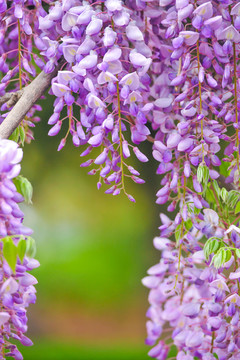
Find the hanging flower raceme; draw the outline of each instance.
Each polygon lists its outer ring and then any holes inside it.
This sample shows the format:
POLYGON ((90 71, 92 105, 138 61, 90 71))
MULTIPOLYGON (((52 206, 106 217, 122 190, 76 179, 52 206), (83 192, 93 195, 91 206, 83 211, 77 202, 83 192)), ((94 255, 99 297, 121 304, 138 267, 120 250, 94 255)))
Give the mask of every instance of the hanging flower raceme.
POLYGON ((52 127, 49 132, 49 136, 55 136, 60 132, 63 121, 68 121, 68 131, 60 143, 58 151, 64 147, 68 135, 71 134, 74 146, 85 145, 89 146, 80 156, 88 155, 94 147, 101 149, 95 159, 89 159, 80 165, 84 167, 95 164, 97 167, 88 173, 94 175, 99 174, 98 188, 103 183, 111 186, 106 192, 116 195, 125 190, 124 180, 126 175, 136 182, 144 182, 137 171, 127 164, 125 159, 131 156, 131 151, 141 162, 149 161, 144 155, 132 145, 124 134, 126 130, 130 130, 132 143, 138 145, 149 137, 150 131, 146 125, 148 112, 152 109, 148 103, 149 81, 147 73, 152 62, 150 48, 145 44, 143 34, 144 22, 139 18, 135 18, 135 14, 120 1, 107 1, 90 5, 87 1, 67 2, 62 1, 51 6, 48 14, 40 19, 40 29, 42 33, 39 39, 43 44, 41 53, 46 60, 45 72, 51 72, 59 58, 63 56, 66 61, 64 69, 58 72, 57 78, 53 79, 51 91, 56 96, 53 115, 49 118, 49 123, 52 127), (61 114, 65 107, 67 111, 67 116, 63 118, 61 114))
MULTIPOLYGON (((80 167, 94 166, 88 174, 99 174, 98 189, 104 182, 108 187, 106 193, 117 195, 124 191, 133 202, 132 196, 126 193, 125 180, 129 176, 135 183, 144 183, 138 171, 128 164, 133 153, 141 163, 149 160, 139 149, 141 142, 148 140, 153 144, 153 157, 157 163, 157 174, 161 176, 160 185, 156 195, 156 204, 167 204, 167 210, 172 216, 161 215, 160 237, 154 238, 154 246, 162 252, 160 262, 149 269, 149 276, 142 281, 150 290, 146 344, 153 346, 149 353, 151 357, 161 360, 166 359, 173 343, 177 349, 176 360, 212 359, 240 359, 239 322, 239 273, 240 263, 239 216, 240 208, 239 101, 240 7, 238 1, 146 0, 123 1, 119 0, 96 1, 64 0, 48 3, 48 13, 44 10, 39 1, 24 1, 13 1, 9 9, 5 0, 0 6, 0 13, 4 22, 0 30, 0 70, 5 74, 0 85, 0 95, 4 94, 14 76, 22 74, 24 84, 28 83, 30 75, 34 75, 34 68, 29 64, 33 38, 39 54, 32 54, 36 64, 47 73, 51 73, 60 60, 64 59, 65 63, 52 81, 50 93, 55 96, 53 113, 48 122, 51 127, 48 135, 55 136, 67 128, 57 150, 63 149, 70 134, 75 146, 84 146, 81 157, 89 156, 80 167), (16 59, 16 50, 21 56, 16 59), (229 182, 232 189, 226 189, 229 182)), ((2 236, 7 245, 10 234, 14 234, 13 246, 25 240, 19 237, 23 232, 8 232, 7 227, 2 236)), ((9 211, 12 202, 4 200, 1 204, 3 211, 9 211)), ((17 258, 17 266, 27 266, 26 259, 17 258)), ((6 279, 11 277, 18 283, 17 268, 6 279)), ((22 87, 19 75, 15 91, 22 87)), ((4 104, 1 111, 7 111, 8 106, 4 104)), ((33 108, 28 116, 33 116, 33 108)))
MULTIPOLYGON (((146 341, 148 345, 155 345, 149 353, 151 357, 163 360, 167 358, 172 343, 177 347, 177 359, 238 359, 240 355, 238 331, 239 307, 238 302, 239 292, 238 271, 239 265, 238 236, 235 228, 231 227, 240 208, 235 209, 240 197, 239 190, 238 82, 239 31, 234 25, 238 13, 236 2, 220 2, 162 1, 160 9, 156 2, 151 2, 151 8, 159 9, 158 17, 151 19, 152 29, 148 29, 149 38, 148 46, 152 41, 159 50, 155 50, 156 58, 149 73, 152 78, 151 95, 155 100, 151 122, 156 134, 153 147, 153 156, 159 164, 157 173, 162 175, 161 186, 157 193, 157 204, 163 204, 169 201, 168 212, 176 211, 172 221, 162 214, 161 237, 154 240, 155 247, 162 251, 160 263, 149 269, 149 276, 142 281, 150 289, 149 300, 151 306, 147 313, 150 320, 147 324, 148 336, 146 341), (219 187, 217 181, 220 174, 235 184, 235 189, 230 191, 219 187), (225 157, 222 162, 217 154, 221 150, 220 143, 226 142, 225 157), (164 344, 165 332, 172 338, 164 344), (231 236, 227 229, 233 229, 231 236), (175 237, 175 242, 169 239, 175 237)), ((146 3, 143 12, 152 14, 146 3)))
MULTIPOLYGON (((37 46, 40 41, 38 37, 38 29, 39 17, 44 15, 45 12, 41 5, 41 0, 15 1, 14 0, 8 1, 2 0, 0 6, 0 71, 3 75, 0 80, 0 98, 9 92, 16 93, 10 100, 1 104, 0 124, 4 120, 15 103, 20 96, 22 89, 31 82, 32 78, 36 77, 36 65, 42 69, 44 65, 43 59, 33 52, 33 44, 37 46), (34 58, 34 63, 31 62, 34 58)), ((31 129, 39 120, 39 117, 35 115, 35 111, 41 110, 40 105, 33 105, 32 109, 27 113, 20 126, 14 133, 14 139, 22 143, 26 142, 29 143, 33 138, 33 133, 31 129)))
POLYGON ((14 343, 13 345, 11 340, 17 340, 26 346, 32 345, 32 341, 24 335, 27 330, 27 322, 26 309, 31 303, 35 303, 36 297, 36 291, 34 286, 37 282, 36 278, 28 272, 39 266, 39 262, 32 258, 34 250, 34 241, 30 236, 33 231, 22 224, 24 215, 17 204, 23 201, 23 196, 17 190, 14 182, 17 182, 20 187, 23 180, 18 177, 20 170, 20 162, 22 158, 22 151, 15 142, 8 140, 1 140, 0 143, 0 255, 1 259, 0 264, 0 302, 1 306, 0 319, 1 328, 0 333, 0 359, 4 359, 11 356, 17 360, 24 359, 14 343))

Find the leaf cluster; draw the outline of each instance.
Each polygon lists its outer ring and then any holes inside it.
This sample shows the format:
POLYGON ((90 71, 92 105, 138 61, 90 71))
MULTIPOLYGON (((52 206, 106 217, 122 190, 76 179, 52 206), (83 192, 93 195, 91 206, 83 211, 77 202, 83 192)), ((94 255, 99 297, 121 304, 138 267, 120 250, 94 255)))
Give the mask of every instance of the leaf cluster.
POLYGON ((206 191, 209 179, 209 168, 203 163, 202 163, 198 166, 197 173, 197 179, 200 184, 202 184, 203 188, 203 194, 206 191))
POLYGON ((14 142, 19 143, 23 146, 24 146, 26 135, 24 128, 20 125, 13 131, 13 132, 9 138, 11 140, 16 141, 14 142))
POLYGON ((209 260, 210 255, 214 254, 213 258, 212 256, 211 264, 213 264, 217 269, 221 267, 230 260, 233 252, 234 252, 237 257, 240 258, 240 249, 238 249, 228 246, 221 238, 215 237, 210 237, 206 242, 204 246, 204 254, 206 258, 206 260, 209 260))
POLYGON ((225 218, 229 218, 229 215, 234 215, 240 212, 240 192, 237 190, 233 190, 227 191, 224 187, 220 188, 216 180, 215 180, 207 187, 206 194, 206 199, 208 202, 214 204, 216 209, 219 204, 221 209, 227 216, 225 218))
POLYGON ((13 179, 13 181, 14 183, 18 192, 23 196, 27 204, 32 204, 32 200, 33 190, 32 186, 28 179, 24 177, 21 175, 20 175, 13 179))
POLYGON ((186 221, 178 225, 175 230, 175 236, 176 244, 178 245, 179 243, 189 231, 192 227, 193 225, 192 221, 190 218, 186 221))
POLYGON ((15 272, 17 261, 18 256, 20 260, 22 263, 25 255, 29 257, 34 257, 34 256, 36 252, 36 246, 35 241, 32 237, 28 236, 27 237, 19 236, 19 237, 15 235, 13 236, 8 236, 1 239, 1 241, 3 244, 3 255, 8 264, 14 273, 16 273, 15 272), (17 245, 15 245, 14 238, 18 238, 18 240, 17 245))

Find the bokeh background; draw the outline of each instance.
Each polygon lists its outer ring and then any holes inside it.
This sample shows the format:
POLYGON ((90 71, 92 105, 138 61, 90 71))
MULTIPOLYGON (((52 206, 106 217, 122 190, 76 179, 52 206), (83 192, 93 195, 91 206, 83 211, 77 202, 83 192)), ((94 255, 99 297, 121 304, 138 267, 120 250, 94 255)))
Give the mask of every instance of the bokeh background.
MULTIPOLYGON (((153 249, 152 238, 158 234, 159 212, 165 210, 155 206, 155 195, 160 180, 155 174, 157 164, 153 161, 143 164, 131 159, 131 164, 136 166, 146 181, 143 186, 127 182, 127 189, 136 199, 135 205, 122 195, 115 197, 105 194, 103 189, 97 190, 97 176, 87 176, 88 169, 79 167, 82 160, 79 156, 81 149, 74 147, 69 137, 66 147, 60 152, 56 151, 59 141, 66 134, 64 126, 58 137, 50 138, 47 134, 49 128, 47 121, 51 113, 52 105, 52 97, 48 97, 42 102, 43 110, 41 114, 42 121, 36 127, 34 131, 36 141, 29 145, 25 145, 22 166, 22 175, 28 178, 34 187, 33 206, 24 206, 26 225, 33 228, 38 250, 36 257, 42 266, 34 271, 38 280, 37 291, 38 296, 37 303, 29 308, 29 336, 34 342, 34 347, 21 349, 25 360, 56 359, 108 360, 148 359, 147 353, 148 349, 144 343, 148 291, 141 285, 141 278, 145 276, 147 269, 159 260, 159 253, 153 249)), ((141 150, 151 158, 151 144, 145 144, 141 150)))

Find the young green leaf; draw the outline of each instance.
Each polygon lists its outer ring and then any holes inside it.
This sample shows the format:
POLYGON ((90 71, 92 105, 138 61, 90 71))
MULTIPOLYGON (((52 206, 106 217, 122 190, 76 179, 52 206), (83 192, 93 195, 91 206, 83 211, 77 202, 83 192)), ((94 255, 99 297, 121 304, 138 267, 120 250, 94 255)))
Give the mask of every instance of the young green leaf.
POLYGON ((240 249, 235 249, 236 256, 239 258, 240 258, 240 249))
POLYGON ((17 127, 13 132, 9 138, 9 139, 13 141, 18 142, 19 138, 19 127, 17 127))
POLYGON ((181 234, 182 224, 181 224, 177 226, 175 230, 175 235, 176 243, 178 244, 181 237, 181 234))
POLYGON ((19 133, 22 146, 24 146, 25 138, 25 132, 22 126, 19 126, 19 133))
POLYGON ((220 195, 224 203, 226 203, 228 198, 228 193, 226 189, 225 188, 221 188, 220 195))
POLYGON ((16 187, 18 192, 23 195, 24 198, 27 203, 30 204, 32 203, 32 199, 33 189, 31 184, 28 180, 28 179, 20 175, 21 176, 17 176, 14 180, 14 183, 16 187))
POLYGON ((27 241, 24 239, 20 239, 17 246, 17 252, 19 257, 21 261, 22 263, 23 261, 23 259, 25 255, 27 246, 27 241))
POLYGON ((240 211, 240 200, 236 205, 235 210, 235 214, 239 213, 240 211))
POLYGON ((219 166, 220 172, 220 174, 224 176, 224 177, 228 177, 230 175, 230 171, 228 169, 230 166, 229 162, 222 161, 220 167, 219 166))
POLYGON ((198 166, 197 173, 197 179, 200 184, 202 183, 204 186, 208 186, 207 185, 209 178, 209 168, 203 163, 202 163, 198 166))
POLYGON ((239 191, 235 190, 231 190, 228 194, 228 196, 227 203, 230 208, 234 208, 235 207, 237 203, 240 198, 240 194, 239 191))
POLYGON ((212 190, 208 187, 206 189, 205 197, 208 203, 216 204, 216 201, 212 190))
POLYGON ((210 255, 213 253, 215 254, 217 250, 221 247, 221 239, 220 239, 213 237, 209 239, 208 239, 204 246, 204 254, 207 260, 208 260, 210 255))
POLYGON ((213 187, 215 191, 219 198, 221 190, 216 180, 214 180, 213 183, 213 187))
POLYGON ((199 209, 194 206, 194 214, 198 215, 199 214, 201 210, 199 209))
POLYGON ((204 164, 203 171, 203 185, 206 186, 209 180, 209 168, 205 165, 204 164))
POLYGON ((17 260, 17 248, 14 243, 12 238, 8 237, 8 238, 5 242, 4 240, 3 249, 3 255, 8 264, 14 273, 15 273, 15 271, 17 260))
POLYGON ((231 259, 232 255, 232 253, 230 249, 226 249, 226 256, 225 263, 229 261, 231 259))
POLYGON ((208 241, 204 246, 204 255, 206 259, 207 260, 208 260, 211 253, 210 248, 210 244, 208 241))
POLYGON ((35 241, 32 237, 28 237, 26 243, 27 241, 26 251, 26 255, 31 258, 35 256, 36 252, 36 245, 35 241))
POLYGON ((221 267, 225 262, 226 258, 226 252, 224 248, 220 248, 217 253, 213 256, 211 264, 213 263, 214 265, 217 269, 221 267))
POLYGON ((191 205, 191 203, 186 203, 188 211, 188 212, 192 214, 193 213, 193 209, 191 205))
POLYGON ((197 169, 197 179, 200 184, 202 183, 203 177, 203 164, 200 164, 197 169))
POLYGON ((193 223, 192 225, 192 220, 189 218, 188 220, 184 222, 185 227, 188 232, 192 227, 193 223))

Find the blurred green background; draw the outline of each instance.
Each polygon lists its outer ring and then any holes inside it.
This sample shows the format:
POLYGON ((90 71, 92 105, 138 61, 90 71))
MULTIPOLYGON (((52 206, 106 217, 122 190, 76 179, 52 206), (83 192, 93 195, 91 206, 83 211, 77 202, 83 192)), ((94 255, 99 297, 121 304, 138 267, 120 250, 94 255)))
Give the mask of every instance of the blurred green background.
MULTIPOLYGON (((112 360, 137 359, 147 359, 148 348, 144 345, 147 302, 148 291, 141 285, 141 278, 145 276, 147 269, 159 260, 159 253, 152 248, 152 237, 158 234, 159 218, 159 207, 155 206, 155 194, 160 179, 155 175, 156 163, 141 164, 132 158, 129 163, 136 166, 146 181, 143 186, 127 182, 127 191, 137 199, 135 205, 122 195, 115 197, 105 194, 104 189, 96 190, 97 176, 87 176, 88 169, 79 167, 82 160, 79 155, 82 150, 73 146, 69 137, 66 147, 60 152, 56 151, 59 141, 66 134, 64 126, 59 135, 53 138, 48 137, 47 133, 50 127, 46 124, 52 110, 50 97, 42 102, 44 110, 41 115, 42 121, 36 127, 34 131, 36 141, 24 146, 24 158, 22 164, 22 175, 30 180, 34 188, 33 206, 24 206, 25 215, 25 224, 33 228, 38 250, 36 257, 42 265, 34 273, 39 282, 37 286, 37 303, 29 308, 29 336, 34 342, 34 347, 21 349, 25 360, 52 359, 112 360)), ((142 150, 147 155, 151 155, 151 146, 147 143, 142 150)))

